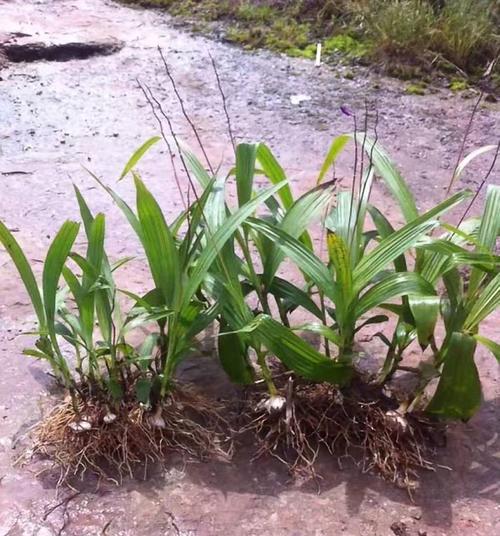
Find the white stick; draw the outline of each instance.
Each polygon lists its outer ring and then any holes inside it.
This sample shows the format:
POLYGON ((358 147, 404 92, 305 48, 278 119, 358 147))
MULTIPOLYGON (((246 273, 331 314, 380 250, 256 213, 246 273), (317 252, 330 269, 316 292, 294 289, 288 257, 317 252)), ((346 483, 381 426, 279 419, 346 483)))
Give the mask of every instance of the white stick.
POLYGON ((318 67, 321 65, 321 57, 322 47, 321 43, 317 43, 316 58, 315 66, 318 67))

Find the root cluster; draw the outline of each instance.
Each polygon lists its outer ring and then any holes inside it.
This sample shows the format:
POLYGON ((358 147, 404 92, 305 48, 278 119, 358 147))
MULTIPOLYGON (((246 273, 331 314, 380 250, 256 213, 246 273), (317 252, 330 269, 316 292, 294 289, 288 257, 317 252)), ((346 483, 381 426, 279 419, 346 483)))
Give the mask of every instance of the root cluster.
POLYGON ((50 458, 61 470, 59 483, 68 482, 72 478, 90 472, 102 477, 120 482, 125 475, 134 476, 134 470, 140 467, 146 473, 148 464, 162 462, 174 451, 198 460, 215 459, 229 460, 231 447, 224 432, 225 423, 214 403, 187 389, 173 391, 167 401, 153 414, 135 403, 121 406, 111 421, 109 408, 97 401, 80 402, 76 412, 70 400, 66 400, 52 410, 34 430, 33 435, 34 440, 33 453, 50 458), (158 419, 162 420, 162 426, 158 426, 158 419))
POLYGON ((231 427, 239 434, 250 432, 257 440, 255 459, 268 454, 285 463, 293 477, 317 478, 317 462, 321 452, 327 452, 341 464, 343 459, 350 458, 365 472, 373 471, 410 492, 418 486, 418 470, 435 470, 436 424, 420 416, 400 413, 396 403, 384 396, 380 389, 356 383, 345 393, 328 384, 314 384, 290 378, 279 386, 284 396, 265 403, 267 394, 251 388, 239 417, 239 426, 230 426, 222 415, 222 407, 185 387, 175 389, 164 403, 153 412, 142 407, 135 402, 123 403, 112 415, 108 406, 97 400, 80 401, 76 409, 68 399, 54 408, 34 430, 34 453, 51 459, 61 470, 59 483, 68 483, 75 477, 90 472, 119 483, 125 475, 135 477, 139 468, 146 474, 149 465, 164 462, 173 451, 198 460, 216 459, 228 461, 232 454, 232 443, 228 433, 231 427))
POLYGON ((283 406, 280 410, 269 411, 262 406, 262 392, 252 392, 248 400, 246 414, 247 423, 243 430, 254 432, 258 440, 258 450, 255 458, 269 454, 283 462, 294 476, 317 477, 315 466, 321 451, 325 449, 341 463, 344 458, 349 457, 365 472, 375 471, 386 479, 411 492, 418 484, 418 473, 419 469, 436 470, 436 465, 434 461, 436 424, 416 415, 402 414, 380 393, 354 387, 347 393, 342 393, 332 386, 325 384, 298 383, 295 387, 291 379, 283 389, 285 395, 283 406))

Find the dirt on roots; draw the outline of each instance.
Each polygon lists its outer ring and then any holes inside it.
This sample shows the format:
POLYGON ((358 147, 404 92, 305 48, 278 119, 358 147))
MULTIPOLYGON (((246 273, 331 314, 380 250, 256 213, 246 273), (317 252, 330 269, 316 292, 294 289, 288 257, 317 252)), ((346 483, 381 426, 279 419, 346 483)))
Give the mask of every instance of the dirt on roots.
POLYGON ((444 426, 419 414, 406 414, 398 408, 398 404, 384 395, 381 388, 357 383, 344 392, 329 384, 313 384, 290 377, 281 390, 285 396, 281 397, 282 403, 273 409, 268 409, 262 402, 262 393, 254 390, 247 396, 245 416, 247 422, 241 430, 253 432, 258 440, 255 458, 270 454, 285 464, 294 478, 321 478, 316 469, 316 462, 323 448, 336 459, 341 468, 343 459, 351 458, 363 473, 374 472, 411 493, 418 485, 420 470, 435 471, 438 465, 435 459, 436 447, 444 445, 444 426))
POLYGON ((110 411, 109 405, 91 399, 85 401, 79 400, 76 407, 69 396, 54 408, 33 428, 32 435, 33 444, 29 450, 30 455, 51 459, 60 470, 58 486, 65 484, 71 486, 71 480, 88 472, 120 484, 125 476, 146 478, 149 464, 161 464, 174 452, 180 453, 190 459, 228 461, 231 456, 232 444, 225 432, 226 424, 220 413, 221 407, 188 387, 174 389, 164 403, 152 412, 136 402, 120 405, 119 409, 110 411))

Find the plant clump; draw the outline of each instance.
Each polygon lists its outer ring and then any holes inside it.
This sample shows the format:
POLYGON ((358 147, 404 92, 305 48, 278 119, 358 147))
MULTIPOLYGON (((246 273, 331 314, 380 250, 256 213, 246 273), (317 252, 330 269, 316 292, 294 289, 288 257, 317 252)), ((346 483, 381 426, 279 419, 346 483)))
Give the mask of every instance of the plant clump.
POLYGON ((234 165, 226 172, 214 169, 160 49, 161 56, 175 95, 200 147, 204 162, 179 140, 167 114, 147 86, 140 85, 163 134, 144 141, 127 162, 118 180, 131 180, 136 190, 134 208, 96 176, 91 177, 119 208, 141 245, 148 275, 139 293, 117 285, 114 273, 130 261, 130 257, 113 261, 105 247, 105 215, 94 214, 77 187, 75 191, 81 222, 66 220, 50 244, 43 265, 40 290, 29 259, 5 223, 0 222, 0 241, 20 274, 38 320, 35 343, 24 354, 45 362, 67 396, 35 430, 35 451, 49 455, 62 467, 62 481, 88 469, 104 476, 109 465, 120 475, 133 474, 134 465, 162 460, 172 449, 201 459, 231 455, 230 427, 223 412, 228 406, 204 398, 178 382, 178 368, 199 347, 199 336, 214 328, 219 366, 233 384, 248 387, 245 428, 256 432, 259 455, 268 452, 285 460, 292 471, 313 471, 321 447, 337 457, 356 452, 362 465, 411 490, 418 468, 432 469, 431 421, 468 420, 478 411, 482 400, 481 378, 474 358, 479 344, 500 360, 500 345, 480 328, 500 307, 500 258, 496 251, 500 228, 500 187, 489 183, 500 151, 500 145, 487 145, 459 157, 444 200, 421 212, 408 185, 378 140, 377 119, 366 112, 363 132, 355 112, 343 105, 340 112, 353 119, 353 132, 334 137, 312 188, 296 198, 283 168, 265 143, 235 143, 228 114, 228 130, 234 150, 234 165), (136 169, 142 158, 163 138, 184 208, 169 219, 136 169), (476 193, 463 189, 451 193, 472 161, 493 154, 491 164, 476 193), (350 143, 354 148, 353 175, 348 188, 339 188, 336 179, 326 180, 337 159, 350 143), (395 226, 371 198, 379 179, 397 205, 403 224, 395 226), (413 387, 396 399, 385 394, 402 371, 414 377, 413 387), (381 344, 371 362, 359 346, 360 333, 371 329, 381 344), (470 217, 471 206, 485 188, 485 201, 480 217, 470 217), (175 162, 180 161, 188 181, 183 189, 175 162), (458 222, 448 215, 461 208, 458 222), (86 244, 79 248, 80 225, 86 244), (416 363, 406 360, 416 350, 416 363))

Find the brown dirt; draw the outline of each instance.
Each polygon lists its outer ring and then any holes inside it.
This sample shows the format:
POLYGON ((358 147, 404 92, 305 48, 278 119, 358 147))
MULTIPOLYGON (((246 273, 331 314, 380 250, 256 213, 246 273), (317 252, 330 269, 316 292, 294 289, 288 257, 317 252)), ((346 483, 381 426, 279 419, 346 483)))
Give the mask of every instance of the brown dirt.
MULTIPOLYGON (((380 111, 379 137, 403 170, 422 208, 442 199, 473 103, 443 91, 424 97, 405 95, 403 85, 362 70, 354 81, 337 79, 336 70, 263 52, 252 54, 181 31, 164 14, 127 8, 101 0, 0 0, 2 33, 24 32, 40 43, 56 38, 74 42, 114 38, 126 44, 117 54, 80 60, 10 64, 0 72, 0 217, 13 230, 35 264, 63 219, 74 216, 76 208, 70 186, 74 181, 86 195, 93 209, 106 212, 109 224, 108 248, 115 257, 141 252, 124 219, 86 175, 82 163, 113 184, 131 152, 158 129, 135 82, 136 77, 150 84, 171 114, 183 138, 193 141, 168 86, 154 47, 161 44, 213 160, 227 167, 230 150, 219 96, 206 54, 210 49, 218 63, 238 139, 263 139, 275 149, 299 192, 311 186, 332 136, 351 129, 350 120, 337 111, 342 103, 362 111, 365 98, 380 111), (298 106, 290 104, 290 95, 307 94, 312 99, 298 106)), ((180 535, 207 536, 233 534, 266 536, 347 534, 352 535, 492 535, 500 532, 499 377, 498 364, 483 351, 477 356, 485 384, 485 402, 481 411, 468 425, 455 425, 450 431, 448 448, 440 452, 442 462, 454 470, 425 474, 413 504, 406 493, 347 464, 341 469, 328 460, 321 462, 321 495, 315 486, 294 486, 280 463, 266 458, 250 464, 252 445, 243 446, 232 463, 185 464, 182 459, 172 460, 167 471, 154 473, 147 482, 127 481, 121 489, 104 483, 96 493, 94 482, 84 482, 79 493, 56 495, 57 472, 37 474, 38 466, 12 468, 24 433, 52 403, 53 386, 42 365, 20 356, 30 338, 19 334, 32 328, 33 316, 28 301, 6 255, 0 252, 0 535, 180 535)), ((181 207, 165 152, 158 146, 140 167, 145 178, 169 215, 181 207)), ((184 375, 213 394, 228 393, 229 387, 211 358, 185 364, 184 375)), ((470 148, 498 140, 499 105, 489 104, 481 108, 470 137, 470 148)), ((138 290, 147 287, 147 276, 139 260, 122 272, 128 286, 138 290)), ((490 164, 485 159, 469 172, 464 182, 474 188, 490 164)), ((133 200, 133 185, 126 179, 116 187, 127 199, 133 200)), ((496 336, 498 315, 484 326, 485 333, 496 336)), ((348 157, 338 167, 338 176, 348 177, 348 157)), ((395 204, 381 193, 377 197, 390 212, 395 204)), ((368 350, 375 343, 366 337, 368 350)))

